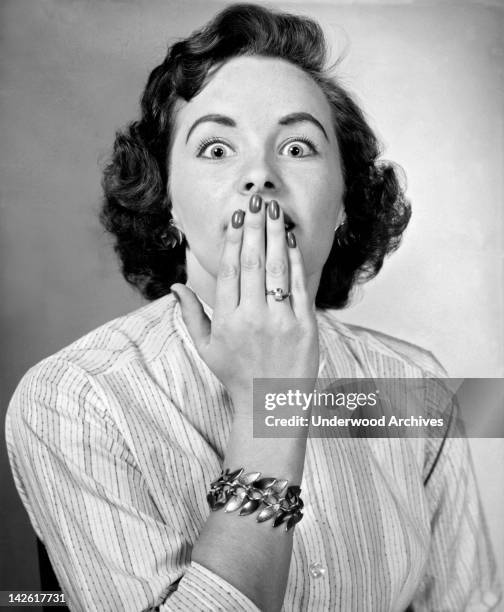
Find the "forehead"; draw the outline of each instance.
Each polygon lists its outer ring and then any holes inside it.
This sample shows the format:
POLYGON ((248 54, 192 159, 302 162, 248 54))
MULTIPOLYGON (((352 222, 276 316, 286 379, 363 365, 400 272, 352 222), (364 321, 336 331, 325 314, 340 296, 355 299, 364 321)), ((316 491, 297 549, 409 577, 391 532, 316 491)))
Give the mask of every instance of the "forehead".
POLYGON ((181 102, 178 106, 177 125, 195 120, 202 114, 212 112, 228 114, 239 121, 241 119, 262 126, 285 114, 302 111, 311 113, 329 126, 331 120, 331 108, 325 95, 317 83, 300 68, 282 59, 253 56, 234 58, 226 62, 211 75, 207 83, 199 93, 188 102, 181 102))

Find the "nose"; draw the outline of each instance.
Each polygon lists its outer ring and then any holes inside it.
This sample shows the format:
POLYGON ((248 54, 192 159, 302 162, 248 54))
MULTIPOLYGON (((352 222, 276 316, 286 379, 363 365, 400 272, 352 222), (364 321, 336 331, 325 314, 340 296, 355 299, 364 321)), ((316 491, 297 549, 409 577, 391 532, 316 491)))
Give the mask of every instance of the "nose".
POLYGON ((264 196, 278 196, 282 183, 280 176, 275 167, 273 162, 266 157, 254 156, 245 160, 238 179, 238 191, 244 195, 251 195, 257 193, 264 196))

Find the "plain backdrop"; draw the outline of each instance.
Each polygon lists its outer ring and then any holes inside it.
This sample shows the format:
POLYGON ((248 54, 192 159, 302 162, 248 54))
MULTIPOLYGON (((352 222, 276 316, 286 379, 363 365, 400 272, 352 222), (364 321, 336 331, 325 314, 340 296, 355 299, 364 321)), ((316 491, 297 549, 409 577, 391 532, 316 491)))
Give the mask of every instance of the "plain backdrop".
MULTIPOLYGON (((384 156, 400 163, 405 169, 414 212, 401 249, 388 260, 378 278, 358 290, 352 307, 340 312, 343 319, 408 340, 432 350, 453 377, 504 377, 504 217, 503 213, 504 121, 504 8, 501 2, 339 1, 323 2, 268 3, 320 19, 331 42, 333 60, 346 53, 335 74, 357 97, 384 143, 384 156)), ((2 419, 17 382, 31 365, 106 321, 141 306, 143 300, 122 280, 110 243, 96 220, 100 202, 100 169, 113 141, 114 131, 137 115, 139 97, 149 72, 163 57, 168 43, 201 25, 226 3, 214 1, 154 0, 91 1, 77 0, 2 0, 0 7, 0 108, 1 132, 0 183, 1 194, 0 257, 1 374, 0 401, 2 419)), ((33 534, 10 477, 2 434, 0 461, 1 589, 38 589, 38 571, 33 534)), ((471 440, 483 500, 500 569, 504 566, 504 445, 502 439, 471 440)))

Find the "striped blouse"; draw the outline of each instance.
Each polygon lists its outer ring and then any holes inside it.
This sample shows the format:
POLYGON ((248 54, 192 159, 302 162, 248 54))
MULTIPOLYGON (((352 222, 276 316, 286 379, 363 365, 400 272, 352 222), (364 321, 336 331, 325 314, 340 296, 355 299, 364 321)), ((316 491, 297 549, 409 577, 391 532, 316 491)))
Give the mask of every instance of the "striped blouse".
MULTIPOLYGON (((210 512, 206 499, 208 485, 220 472, 232 420, 232 406, 225 389, 198 355, 181 318, 180 307, 169 295, 100 327, 32 368, 23 378, 12 399, 7 416, 7 445, 15 482, 37 535, 45 543, 52 564, 72 610, 99 611, 177 610, 186 611, 258 611, 254 603, 224 579, 191 560, 191 550, 210 512)), ((501 596, 466 439, 451 437, 440 439, 309 438, 302 487, 305 504, 304 519, 295 527, 293 551, 283 610, 288 611, 482 611, 498 609, 501 596)), ((383 334, 338 322, 332 311, 317 311, 321 353, 320 375, 327 378, 444 376, 442 369, 430 352, 383 334)))

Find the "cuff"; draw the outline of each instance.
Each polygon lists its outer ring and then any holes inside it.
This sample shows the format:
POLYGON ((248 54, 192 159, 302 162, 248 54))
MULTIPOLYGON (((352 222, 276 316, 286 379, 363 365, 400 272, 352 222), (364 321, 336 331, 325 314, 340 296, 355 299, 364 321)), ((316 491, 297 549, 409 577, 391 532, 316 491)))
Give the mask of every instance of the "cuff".
POLYGON ((179 583, 177 590, 172 593, 160 608, 162 612, 175 611, 186 612, 190 610, 194 612, 222 611, 229 612, 260 612, 259 608, 246 596, 232 585, 216 574, 196 562, 192 562, 179 583))

